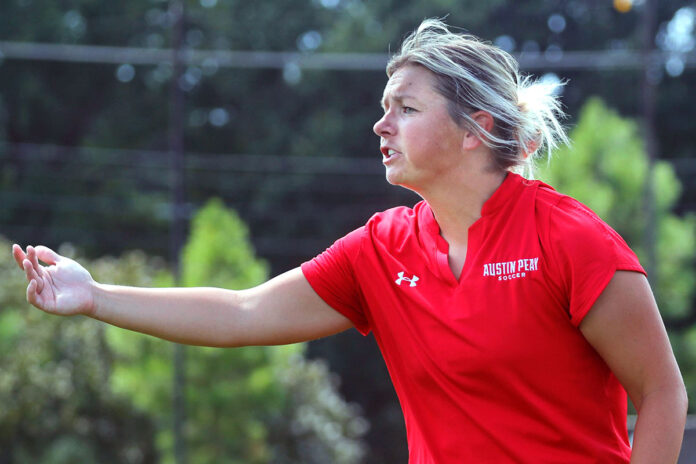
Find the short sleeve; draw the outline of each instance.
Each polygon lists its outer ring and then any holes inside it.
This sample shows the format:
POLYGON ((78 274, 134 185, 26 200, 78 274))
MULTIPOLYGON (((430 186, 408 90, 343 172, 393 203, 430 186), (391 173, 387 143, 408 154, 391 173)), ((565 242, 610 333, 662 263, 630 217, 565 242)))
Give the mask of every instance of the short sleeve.
POLYGON ((311 260, 302 264, 301 269, 306 279, 317 294, 330 306, 349 319, 360 333, 367 335, 370 331, 370 327, 363 310, 364 305, 359 286, 354 270, 354 263, 360 251, 361 243, 366 228, 362 227, 350 233, 337 241, 325 251, 311 260))
POLYGON ((551 279, 555 281, 557 287, 563 294, 562 301, 566 302, 572 325, 578 326, 606 287, 617 270, 633 271, 646 274, 636 256, 620 235, 604 222, 590 209, 570 197, 564 197, 550 210, 545 249, 545 254, 550 261, 553 269, 551 279))

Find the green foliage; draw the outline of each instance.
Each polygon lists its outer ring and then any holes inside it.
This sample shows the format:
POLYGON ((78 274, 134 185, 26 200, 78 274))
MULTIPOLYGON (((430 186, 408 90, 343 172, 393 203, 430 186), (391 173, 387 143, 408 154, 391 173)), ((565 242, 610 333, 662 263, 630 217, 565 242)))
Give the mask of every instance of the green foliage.
POLYGON ((210 286, 240 289, 251 287, 266 280, 268 273, 267 266, 263 261, 256 259, 248 237, 248 229, 234 211, 227 210, 220 199, 212 199, 196 215, 192 221, 190 236, 182 252, 181 273, 181 284, 185 286, 210 286))
MULTIPOLYGON (((640 213, 647 170, 647 162, 640 137, 634 122, 623 119, 607 108, 600 100, 595 98, 588 101, 581 111, 578 123, 571 135, 573 143, 571 147, 561 147, 548 165, 541 167, 540 178, 548 182, 559 190, 586 203, 601 217, 608 221, 623 234, 633 247, 640 245, 644 222, 640 213)), ((661 188, 673 188, 663 184, 661 188)))
MULTIPOLYGON (((171 428, 172 344, 80 317, 65 319, 28 309, 24 296, 26 281, 9 254, 10 244, 2 238, 0 250, 0 461, 14 464, 121 463, 174 462, 171 428)), ((337 392, 337 380, 321 362, 304 359, 304 344, 278 347, 250 347, 238 349, 187 348, 186 393, 188 408, 186 434, 191 464, 326 463, 349 464, 359 462, 366 451, 360 439, 368 427, 356 408, 344 402, 337 392)), ((266 280, 266 265, 254 257, 244 224, 218 200, 213 200, 195 216, 190 240, 182 253, 183 274, 188 285, 202 285, 210 282, 227 287, 249 287, 266 280)), ((98 282, 140 286, 172 285, 172 279, 161 260, 147 258, 142 252, 131 252, 118 259, 107 257, 90 262, 82 261, 98 282)), ((74 256, 73 247, 63 246, 60 253, 74 256)))
MULTIPOLYGON (((336 382, 321 363, 303 359, 304 345, 228 349, 186 347, 187 446, 190 462, 197 464, 314 463, 353 463, 360 461, 365 449, 359 438, 366 432, 366 423, 354 408, 346 404, 336 392, 336 382)), ((216 286, 226 288, 249 288, 267 279, 266 264, 255 258, 244 223, 219 200, 210 200, 193 218, 189 240, 182 252, 181 271, 183 284, 187 286, 216 286)), ((109 345, 115 354, 113 389, 133 399, 136 405, 149 413, 159 424, 157 443, 165 463, 174 462, 171 423, 172 344, 111 327, 107 330, 109 345)))
POLYGON ((282 408, 280 416, 275 419, 269 432, 273 446, 273 463, 281 464, 318 463, 332 463, 345 464, 359 462, 364 454, 364 445, 357 439, 366 433, 369 426, 356 406, 347 404, 338 393, 338 377, 330 373, 328 367, 324 362, 306 359, 298 354, 293 354, 282 362, 275 370, 276 379, 285 392, 287 400, 282 408))
MULTIPOLYGON (((49 316, 37 310, 28 310, 24 297, 26 282, 10 255, 10 243, 0 237, 0 461, 14 464, 111 463, 151 463, 157 461, 154 446, 154 425, 150 419, 132 406, 127 399, 114 393, 109 384, 111 357, 104 340, 103 325, 90 319, 79 317, 67 319, 49 316)), ((95 263, 95 276, 102 273, 131 275, 130 282, 139 280, 130 271, 145 267, 141 254, 123 256, 119 262, 105 260, 95 263)), ((69 255, 70 250, 65 248, 60 251, 69 255)))

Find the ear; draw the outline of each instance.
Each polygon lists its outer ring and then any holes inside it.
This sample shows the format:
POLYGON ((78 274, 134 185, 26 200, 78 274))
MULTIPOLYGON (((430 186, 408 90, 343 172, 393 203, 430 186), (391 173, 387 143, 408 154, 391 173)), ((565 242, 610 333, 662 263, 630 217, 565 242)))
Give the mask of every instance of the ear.
POLYGON ((536 152, 540 145, 540 141, 541 133, 537 131, 537 138, 528 142, 522 155, 524 159, 525 159, 532 155, 536 152))
MULTIPOLYGON (((482 110, 472 113, 470 116, 484 131, 488 133, 492 132, 494 125, 494 120, 491 114, 482 110)), ((466 130, 463 141, 463 149, 470 150, 476 148, 482 143, 482 141, 477 133, 472 130, 466 130)))

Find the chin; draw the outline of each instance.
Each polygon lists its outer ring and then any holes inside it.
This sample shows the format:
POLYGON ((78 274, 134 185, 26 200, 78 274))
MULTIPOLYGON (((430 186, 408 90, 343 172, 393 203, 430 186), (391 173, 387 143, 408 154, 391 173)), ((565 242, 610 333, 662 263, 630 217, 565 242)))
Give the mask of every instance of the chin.
POLYGON ((393 176, 387 175, 386 178, 387 182, 391 185, 401 187, 414 192, 420 195, 418 189, 410 182, 397 176, 391 175, 393 176))
POLYGON ((392 185, 401 186, 402 184, 401 180, 398 175, 398 174, 391 172, 387 171, 386 175, 385 176, 387 182, 392 185))

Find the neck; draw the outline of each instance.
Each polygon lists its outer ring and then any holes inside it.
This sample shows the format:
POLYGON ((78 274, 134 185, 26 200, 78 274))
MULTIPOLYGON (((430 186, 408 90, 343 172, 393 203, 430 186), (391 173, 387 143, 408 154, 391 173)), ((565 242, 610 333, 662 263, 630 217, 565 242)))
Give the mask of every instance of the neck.
POLYGON ((455 244, 466 245, 469 227, 481 217, 481 212, 484 204, 500 186, 504 180, 507 172, 495 170, 484 170, 457 182, 439 184, 437 188, 421 194, 432 209, 435 219, 440 227, 440 233, 451 245, 455 244))

